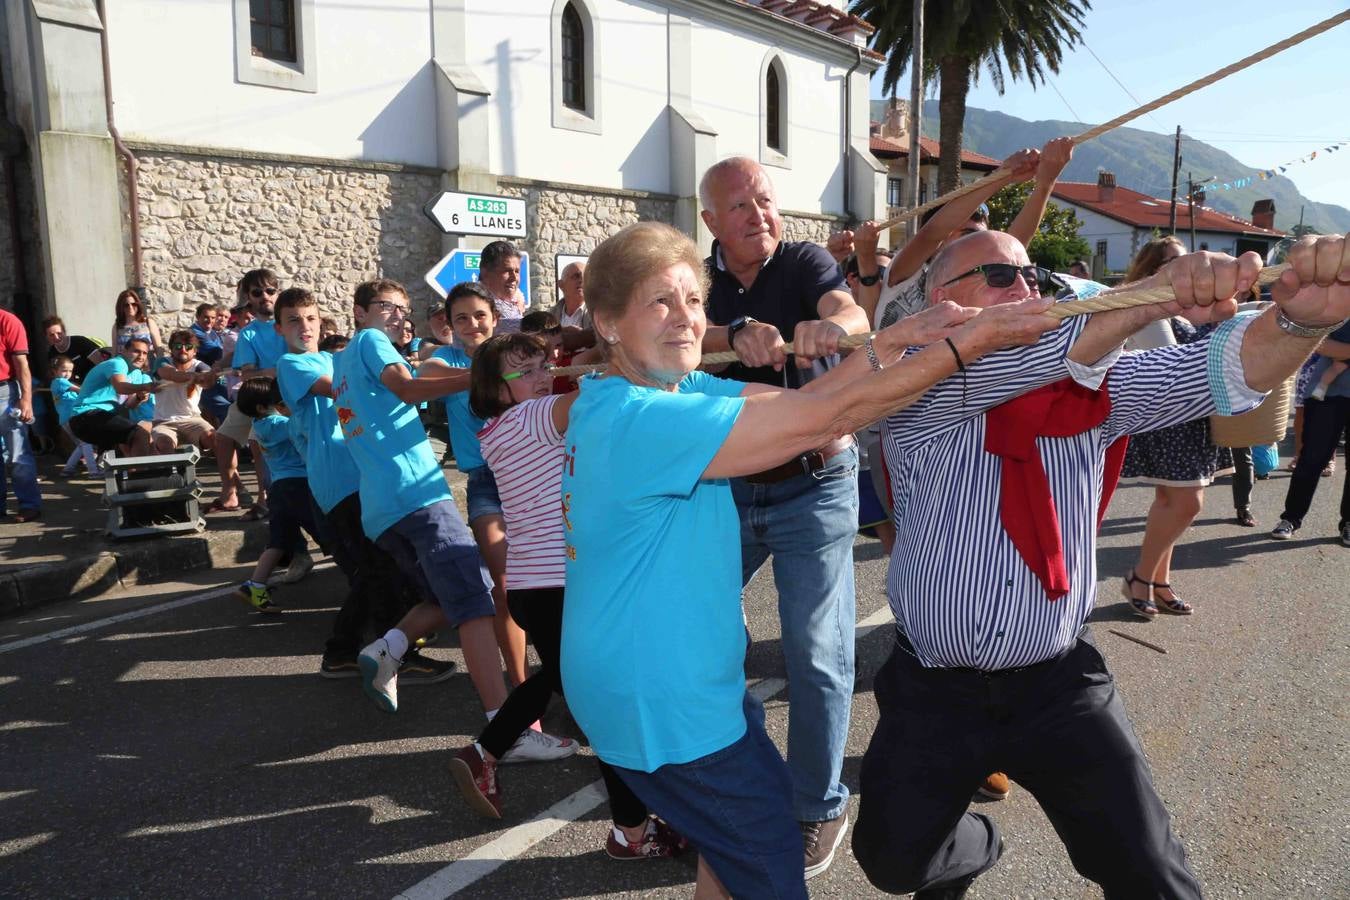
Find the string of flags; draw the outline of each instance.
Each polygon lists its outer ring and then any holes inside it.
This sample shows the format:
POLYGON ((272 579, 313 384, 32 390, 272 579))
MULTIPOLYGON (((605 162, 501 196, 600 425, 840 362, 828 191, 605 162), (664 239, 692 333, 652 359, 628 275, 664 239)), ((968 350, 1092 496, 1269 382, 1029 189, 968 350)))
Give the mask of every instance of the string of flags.
POLYGON ((1350 140, 1324 147, 1320 150, 1314 150, 1304 156, 1274 168, 1258 171, 1256 175, 1243 177, 1229 182, 1224 182, 1208 186, 1207 189, 1211 191, 1240 189, 1249 185, 1258 180, 1267 180, 1285 172, 1291 166, 1315 160, 1319 154, 1329 154, 1350 145, 1350 140))

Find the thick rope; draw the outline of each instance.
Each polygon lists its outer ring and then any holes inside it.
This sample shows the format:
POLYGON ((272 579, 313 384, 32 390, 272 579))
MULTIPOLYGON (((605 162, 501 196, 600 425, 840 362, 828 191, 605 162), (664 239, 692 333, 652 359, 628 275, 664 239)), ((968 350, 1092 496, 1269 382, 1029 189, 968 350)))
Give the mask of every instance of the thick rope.
MULTIPOLYGON (((1279 42, 1111 120, 1073 137, 1073 144, 1078 145, 1102 135, 1132 120, 1155 110, 1195 91, 1199 90, 1350 20, 1350 8, 1279 42)), ((1000 168, 984 177, 924 204, 904 212, 880 224, 879 230, 885 230, 913 219, 932 209, 987 186, 1007 176, 1010 170, 1000 168)))
MULTIPOLYGON (((1060 319, 1097 312, 1163 303, 1175 299, 1174 290, 1169 286, 1126 289, 1103 293, 1091 298, 1059 302, 1053 305, 1045 314, 1060 319)), ((574 377, 605 369, 604 364, 561 367, 552 370, 553 376, 574 377)), ((739 358, 734 350, 703 354, 700 366, 738 362, 739 358)), ((1255 284, 1262 286, 1274 283, 1289 266, 1282 264, 1261 269, 1255 284)), ((839 341, 840 350, 859 347, 875 336, 876 332, 846 336, 839 341)), ((783 349, 788 354, 793 353, 793 345, 787 342, 783 349)))

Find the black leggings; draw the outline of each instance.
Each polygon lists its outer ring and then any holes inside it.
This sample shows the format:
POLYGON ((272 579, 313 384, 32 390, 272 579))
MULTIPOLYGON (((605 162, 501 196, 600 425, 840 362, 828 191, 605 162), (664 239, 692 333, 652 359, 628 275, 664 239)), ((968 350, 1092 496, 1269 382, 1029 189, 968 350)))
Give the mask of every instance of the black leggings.
MULTIPOLYGON (((528 632, 541 662, 541 669, 513 690, 478 738, 478 744, 496 759, 505 755, 524 731, 544 714, 554 693, 564 696, 560 670, 560 652, 564 591, 562 587, 551 588, 508 590, 507 599, 512 618, 528 632)), ((608 792, 613 821, 620 826, 631 828, 645 823, 649 810, 605 762, 596 759, 608 792)))

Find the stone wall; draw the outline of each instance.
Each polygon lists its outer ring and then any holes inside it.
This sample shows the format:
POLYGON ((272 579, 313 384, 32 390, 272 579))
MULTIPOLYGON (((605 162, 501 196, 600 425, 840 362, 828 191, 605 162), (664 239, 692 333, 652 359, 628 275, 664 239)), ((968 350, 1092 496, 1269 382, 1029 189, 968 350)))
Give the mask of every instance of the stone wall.
POLYGON ((605 191, 579 186, 501 177, 499 191, 502 195, 525 198, 527 205, 527 238, 519 241, 517 245, 531 255, 531 298, 535 307, 549 307, 556 301, 555 255, 589 255, 601 241, 633 222, 654 220, 670 224, 674 221, 675 200, 674 196, 626 190, 605 191))
POLYGON ((185 148, 135 147, 138 159, 143 271, 150 309, 162 327, 190 324, 196 304, 208 301, 233 303, 237 279, 248 269, 266 267, 278 272, 284 286, 305 286, 317 295, 324 313, 350 325, 352 289, 364 279, 387 276, 407 285, 416 306, 423 309, 431 296, 422 276, 441 255, 441 236, 420 209, 440 188, 440 175, 434 170, 395 165, 259 158, 185 148))
POLYGON ((783 239, 790 241, 812 241, 824 245, 831 233, 847 228, 845 219, 830 216, 788 211, 783 211, 783 239))

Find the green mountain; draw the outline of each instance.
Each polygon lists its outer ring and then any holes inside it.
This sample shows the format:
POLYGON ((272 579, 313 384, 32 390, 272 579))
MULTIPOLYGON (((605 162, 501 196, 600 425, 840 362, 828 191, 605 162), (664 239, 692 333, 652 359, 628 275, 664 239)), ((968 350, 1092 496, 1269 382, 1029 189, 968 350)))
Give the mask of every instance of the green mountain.
MULTIPOLYGON (((1126 127, 1122 127, 1074 149, 1074 157, 1062 177, 1066 181, 1095 182, 1101 169, 1115 173, 1117 185, 1165 199, 1169 198, 1174 148, 1173 137, 1126 127)), ((1275 201, 1277 227, 1288 230, 1298 223, 1301 207, 1305 223, 1323 233, 1350 232, 1350 210, 1334 204, 1317 203, 1302 195, 1290 179, 1279 176, 1235 190, 1208 193, 1205 203, 1212 207, 1249 220, 1255 200, 1269 198, 1275 201)), ((964 138, 966 148, 1000 159, 1023 147, 1039 147, 1052 138, 1084 132, 1092 125, 1063 121, 1028 121, 993 111, 967 107, 964 138)), ((1181 177, 1183 194, 1188 171, 1198 181, 1215 175, 1220 183, 1254 174, 1254 170, 1227 153, 1200 141, 1187 138, 1183 129, 1181 177)), ((936 138, 938 133, 938 110, 936 100, 924 103, 923 134, 936 138)), ((885 101, 872 100, 872 119, 881 120, 885 101)))

